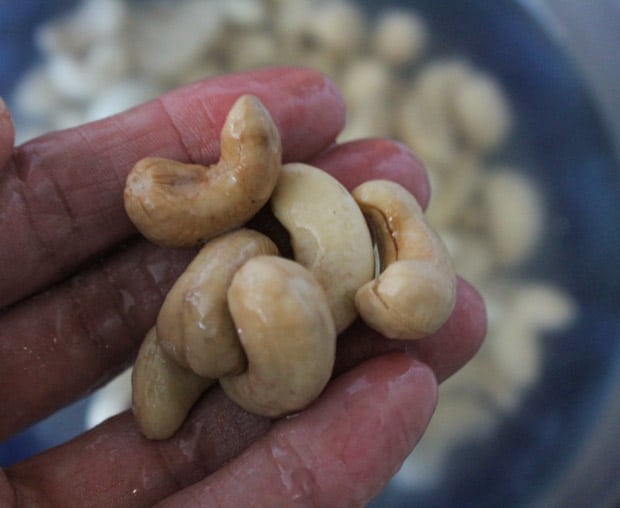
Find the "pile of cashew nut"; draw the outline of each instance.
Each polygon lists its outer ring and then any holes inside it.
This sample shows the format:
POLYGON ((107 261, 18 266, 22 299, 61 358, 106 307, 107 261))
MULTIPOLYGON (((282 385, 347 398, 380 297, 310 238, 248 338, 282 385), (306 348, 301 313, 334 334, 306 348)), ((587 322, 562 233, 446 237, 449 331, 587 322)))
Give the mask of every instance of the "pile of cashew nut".
POLYGON ((447 320, 455 304, 456 280, 452 262, 441 239, 428 224, 415 198, 399 184, 385 180, 368 180, 349 193, 335 178, 318 168, 300 163, 282 164, 280 135, 266 107, 253 95, 240 96, 228 113, 221 135, 220 161, 210 167, 156 158, 139 160, 127 178, 124 207, 141 234, 162 246, 203 247, 167 294, 154 326, 147 334, 137 356, 132 381, 134 412, 145 437, 164 440, 175 433, 200 395, 217 380, 226 394, 248 412, 274 418, 303 409, 319 396, 332 375, 337 336, 359 316, 370 326, 389 338, 411 340, 432 334, 447 320), (248 227, 248 221, 267 205, 278 222, 287 230, 294 260, 281 255, 276 240, 248 227))

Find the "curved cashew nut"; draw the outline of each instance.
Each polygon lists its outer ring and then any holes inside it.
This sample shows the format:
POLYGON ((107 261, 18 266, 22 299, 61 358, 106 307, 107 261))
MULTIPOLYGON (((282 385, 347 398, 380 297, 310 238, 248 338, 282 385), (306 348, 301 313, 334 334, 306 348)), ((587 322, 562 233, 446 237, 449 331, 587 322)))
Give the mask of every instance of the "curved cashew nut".
POLYGON ((367 283, 358 290, 355 301, 361 316, 366 323, 387 337, 401 339, 417 339, 433 333, 446 321, 454 308, 456 293, 456 278, 451 259, 442 241, 426 221, 419 205, 413 196, 399 184, 384 180, 374 180, 362 184, 351 192, 369 221, 378 247, 382 265, 382 272, 378 278, 367 283))
POLYGON ((228 310, 226 294, 235 272, 250 258, 258 255, 278 253, 277 247, 268 237, 248 229, 242 229, 221 235, 206 244, 175 283, 167 295, 157 318, 157 332, 162 347, 178 364, 191 370, 201 376, 215 378, 241 372, 245 366, 245 357, 238 339, 235 326, 228 310))
POLYGON ((165 439, 173 435, 181 425, 191 408, 205 390, 216 381, 201 377, 179 366, 163 352, 159 344, 154 326, 147 334, 140 348, 132 373, 133 410, 137 421, 144 435, 151 439, 165 439))
POLYGON ((257 97, 245 95, 237 100, 229 112, 221 133, 221 158, 217 163, 208 167, 196 164, 187 164, 160 158, 146 158, 136 164, 127 178, 124 196, 126 210, 131 220, 145 237, 158 244, 175 247, 192 246, 220 233, 240 226, 252 217, 268 200, 277 181, 281 166, 282 149, 279 133, 269 113, 257 97))
POLYGON ((305 164, 284 164, 271 200, 272 212, 289 233, 296 261, 309 269, 325 290, 338 332, 342 331, 356 318, 355 293, 360 286, 372 279, 374 272, 374 256, 371 237, 364 217, 351 195, 337 180, 324 171, 305 164))
POLYGON ((259 256, 249 259, 234 276, 228 291, 228 299, 230 311, 239 333, 239 337, 248 360, 248 369, 240 375, 221 378, 220 384, 228 396, 248 411, 268 417, 276 417, 301 409, 318 397, 330 378, 334 362, 336 334, 333 320, 324 291, 309 271, 299 264, 287 259, 273 256, 259 256))

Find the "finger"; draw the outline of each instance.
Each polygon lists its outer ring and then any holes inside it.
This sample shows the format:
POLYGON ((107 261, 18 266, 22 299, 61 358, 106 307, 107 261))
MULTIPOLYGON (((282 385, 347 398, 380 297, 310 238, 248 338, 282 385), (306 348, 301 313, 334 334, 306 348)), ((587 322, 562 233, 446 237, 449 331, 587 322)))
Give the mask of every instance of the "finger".
POLYGON ((427 175, 422 163, 406 146, 390 140, 382 139, 365 139, 334 146, 313 159, 312 164, 331 173, 336 178, 349 190, 370 179, 390 179, 398 182, 413 194, 423 208, 427 207, 430 196, 430 187, 427 175))
MULTIPOLYGON (((141 340, 154 321, 167 289, 180 274, 192 253, 167 253, 140 243, 87 270, 64 285, 51 290, 37 298, 18 304, 0 317, 0 403, 8 407, 20 407, 20 411, 11 413, 0 421, 0 436, 6 436, 80 397, 109 378, 111 372, 116 372, 132 358, 141 340), (154 284, 150 281, 160 273, 164 281, 154 284), (23 376, 25 370, 31 375, 23 376)), ((421 168, 412 156, 406 156, 400 146, 388 141, 370 140, 354 143, 356 150, 368 156, 355 161, 355 168, 370 178, 377 174, 400 181, 414 192, 418 192, 415 182, 422 181, 421 168), (382 153, 391 164, 385 164, 375 153, 382 153)), ((332 149, 321 160, 323 168, 343 174, 351 152, 351 144, 332 149)))
POLYGON ((13 152, 15 136, 14 126, 9 109, 3 99, 0 96, 0 182, 3 177, 2 174, 6 169, 5 167, 8 163, 13 152))
POLYGON ((206 479, 170 497, 157 506, 197 508, 212 506, 233 507, 254 505, 258 507, 289 506, 354 507, 363 506, 374 497, 395 473, 421 436, 429 422, 436 400, 436 385, 432 372, 423 365, 403 356, 372 360, 338 379, 318 402, 295 418, 278 422, 265 437, 256 442, 239 457, 206 479))
POLYGON ((15 409, 3 412, 0 422, 0 440, 50 414, 57 409, 83 396, 109 379, 132 359, 145 333, 153 324, 165 294, 195 253, 189 250, 167 250, 159 248, 142 240, 136 242, 109 259, 98 263, 61 286, 16 305, 0 316, 0 406, 15 409))
POLYGON ((129 411, 110 419, 71 441, 6 469, 6 473, 14 489, 30 503, 24 502, 24 506, 38 506, 43 499, 51 506, 61 506, 65 508, 83 507, 87 498, 91 508, 152 506, 156 502, 183 487, 200 480, 239 454, 252 442, 267 432, 271 425, 270 420, 247 413, 227 398, 218 386, 208 391, 191 411, 183 427, 167 441, 148 441, 141 433, 129 411))
POLYGON ((40 500, 63 507, 83 506, 84 499, 88 499, 92 508, 112 506, 121 507, 150 506, 181 488, 192 485, 167 501, 164 505, 195 506, 196 499, 202 499, 206 506, 216 497, 227 506, 255 506, 263 493, 282 496, 267 498, 265 506, 294 506, 293 496, 311 506, 346 506, 355 502, 362 503, 374 495, 396 471, 426 427, 435 404, 436 388, 434 376, 425 366, 402 355, 392 355, 369 361, 332 382, 318 401, 296 417, 282 420, 271 427, 267 420, 249 415, 230 402, 219 389, 211 390, 192 412, 189 421, 177 435, 165 442, 149 442, 142 438, 128 414, 107 421, 92 431, 69 443, 8 469, 7 474, 16 492, 35 505, 40 500), (304 491, 308 478, 312 480, 312 493, 304 491), (235 460, 229 462, 254 441, 254 445, 235 460), (236 496, 253 495, 252 501, 236 496), (292 488, 287 492, 283 480, 292 488), (306 494, 318 497, 303 499, 306 494), (223 466, 223 470, 209 476, 223 466))
POLYGON ((122 198, 125 178, 136 161, 146 156, 158 156, 206 164, 214 162, 219 158, 219 134, 225 117, 234 100, 242 93, 254 93, 262 99, 271 113, 282 135, 284 158, 292 160, 304 160, 332 143, 342 126, 344 115, 342 100, 334 85, 323 74, 301 69, 270 69, 249 73, 219 77, 186 86, 124 113, 77 128, 46 135, 17 148, 14 157, 15 164, 0 182, 0 203, 6 214, 0 224, 0 237, 3 247, 0 253, 0 307, 24 297, 73 271, 79 263, 131 235, 134 231, 124 211, 122 198))

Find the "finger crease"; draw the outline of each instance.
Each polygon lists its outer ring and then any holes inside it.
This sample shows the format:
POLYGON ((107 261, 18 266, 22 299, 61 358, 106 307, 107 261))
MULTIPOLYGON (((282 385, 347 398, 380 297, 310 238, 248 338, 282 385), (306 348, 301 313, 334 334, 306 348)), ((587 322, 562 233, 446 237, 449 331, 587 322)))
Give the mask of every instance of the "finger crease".
POLYGON ((46 260, 55 267, 58 267, 58 258, 53 248, 45 238, 40 229, 38 228, 34 219, 34 215, 29 211, 32 209, 28 194, 22 183, 18 178, 18 184, 12 189, 14 197, 21 202, 24 216, 28 224, 28 229, 30 230, 36 249, 40 250, 44 254, 40 257, 46 260))
POLYGON ((175 134, 179 144, 182 148, 187 161, 193 163, 195 159, 192 155, 189 147, 186 143, 183 135, 181 131, 177 126, 172 117, 172 116, 162 97, 157 98, 157 103, 160 107, 162 112, 170 127, 175 134))

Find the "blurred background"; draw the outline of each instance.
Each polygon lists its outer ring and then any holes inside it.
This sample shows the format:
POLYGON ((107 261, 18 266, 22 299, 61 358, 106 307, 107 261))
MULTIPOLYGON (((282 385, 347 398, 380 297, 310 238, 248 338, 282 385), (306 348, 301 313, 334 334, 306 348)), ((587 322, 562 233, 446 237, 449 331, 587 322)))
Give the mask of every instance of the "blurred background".
MULTIPOLYGON (((459 272, 481 289, 489 308, 489 335, 481 351, 468 366, 441 386, 439 407, 423 440, 372 507, 618 506, 620 489, 616 479, 620 466, 620 232, 620 56, 620 2, 564 0, 327 1, 297 0, 186 0, 174 2, 126 0, 36 1, 0 1, 0 92, 13 110, 19 143, 53 129, 61 129, 116 113, 179 85, 208 76, 277 64, 299 64, 317 68, 333 77, 343 90, 349 113, 342 140, 381 135, 401 140, 412 148, 428 168, 434 193, 427 215, 447 243, 459 272)), ((0 445, 0 466, 5 466, 64 441, 129 406, 129 372, 105 388, 0 445)))

